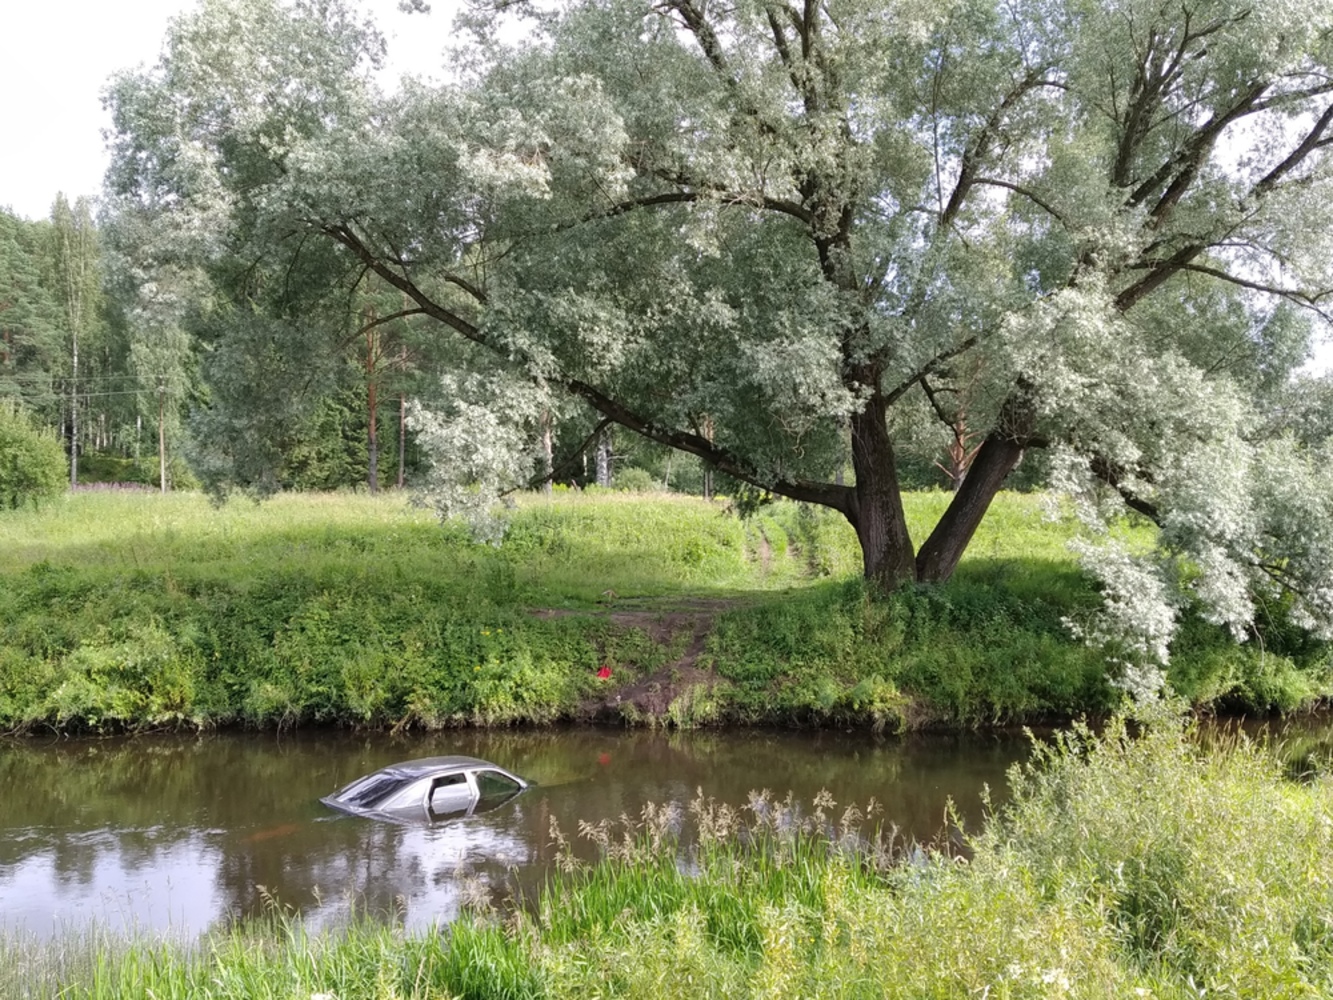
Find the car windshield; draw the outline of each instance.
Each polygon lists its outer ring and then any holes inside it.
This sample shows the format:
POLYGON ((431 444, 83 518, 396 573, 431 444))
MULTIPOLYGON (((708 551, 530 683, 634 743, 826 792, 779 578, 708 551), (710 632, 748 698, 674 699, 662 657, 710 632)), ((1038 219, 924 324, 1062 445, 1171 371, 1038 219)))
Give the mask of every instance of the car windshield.
POLYGON ((375 773, 349 787, 338 798, 343 802, 361 808, 370 808, 382 801, 409 783, 412 779, 389 773, 375 773))

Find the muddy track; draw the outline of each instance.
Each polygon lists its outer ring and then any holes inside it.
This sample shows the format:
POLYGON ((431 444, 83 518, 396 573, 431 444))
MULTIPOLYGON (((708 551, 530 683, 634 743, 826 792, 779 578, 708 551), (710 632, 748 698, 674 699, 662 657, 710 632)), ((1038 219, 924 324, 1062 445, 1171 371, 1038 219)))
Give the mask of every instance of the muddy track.
POLYGON ((536 609, 531 612, 537 618, 582 617, 605 619, 618 629, 642 631, 661 646, 674 646, 685 635, 683 650, 678 657, 630 684, 614 687, 603 695, 585 699, 578 709, 579 717, 592 721, 625 721, 632 718, 666 718, 673 701, 695 687, 711 688, 717 678, 712 669, 698 666, 718 614, 751 604, 745 600, 696 598, 643 601, 620 600, 611 594, 608 608, 583 611, 560 609, 536 609))

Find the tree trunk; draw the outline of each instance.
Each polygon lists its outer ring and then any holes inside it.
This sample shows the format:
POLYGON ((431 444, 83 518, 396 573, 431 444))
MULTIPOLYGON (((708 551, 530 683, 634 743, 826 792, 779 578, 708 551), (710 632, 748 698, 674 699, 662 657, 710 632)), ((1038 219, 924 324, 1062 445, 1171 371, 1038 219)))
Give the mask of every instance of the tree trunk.
POLYGON ((397 488, 402 489, 405 483, 405 441, 406 431, 405 408, 405 394, 400 392, 398 448, 398 459, 397 488))
POLYGON ((543 410, 540 421, 543 465, 543 492, 549 496, 553 490, 554 465, 552 415, 549 410, 543 410))
POLYGON ((610 488, 612 481, 612 433, 609 425, 599 433, 596 450, 596 483, 599 487, 610 488))
POLYGON ((862 549, 865 577, 878 583, 886 590, 892 590, 916 579, 914 552, 903 509, 894 452, 885 421, 886 403, 877 391, 864 410, 851 418, 851 440, 853 465, 856 477, 854 498, 848 518, 855 529, 862 549))
POLYGON ((372 379, 368 386, 368 472, 367 477, 368 489, 371 494, 376 494, 378 490, 378 467, 379 451, 377 425, 377 383, 372 379))
POLYGON ((1032 408, 1017 394, 1010 396, 1003 405, 997 427, 987 438, 975 455, 947 510, 921 549, 916 561, 917 577, 922 582, 943 582, 950 578, 992 501, 1007 477, 1022 458, 1025 442, 1031 434, 1035 419, 1032 408))
MULTIPOLYGON (((714 479, 712 466, 705 463, 703 469, 703 495, 705 500, 712 501, 714 493, 714 479)), ((702 426, 703 437, 711 444, 714 440, 715 428, 714 422, 711 416, 706 415, 703 419, 702 426)))
POLYGON ((78 484, 78 470, 79 434, 77 389, 78 381, 78 341, 77 334, 75 330, 72 334, 72 369, 70 405, 70 479, 71 489, 76 488, 78 484))
POLYGON ((159 416, 158 439, 160 486, 160 492, 164 494, 167 492, 167 471, 165 445, 165 387, 159 384, 159 416))

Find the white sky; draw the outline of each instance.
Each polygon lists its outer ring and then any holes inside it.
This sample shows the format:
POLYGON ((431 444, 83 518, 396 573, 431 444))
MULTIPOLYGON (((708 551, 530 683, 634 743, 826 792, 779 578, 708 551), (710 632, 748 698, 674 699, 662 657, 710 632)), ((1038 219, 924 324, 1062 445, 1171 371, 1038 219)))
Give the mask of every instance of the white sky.
MULTIPOLYGON (((98 195, 107 162, 101 133, 111 122, 101 106, 100 93, 109 76, 118 70, 156 62, 170 17, 196 7, 195 0, 70 0, 43 3, 6 0, 0 38, 0 184, 0 205, 31 220, 48 216, 57 191, 70 197, 98 195)), ((432 15, 406 15, 397 10, 397 0, 360 0, 386 36, 393 75, 409 72, 422 76, 434 75, 443 62, 442 53, 449 40, 448 0, 437 0, 432 15)))

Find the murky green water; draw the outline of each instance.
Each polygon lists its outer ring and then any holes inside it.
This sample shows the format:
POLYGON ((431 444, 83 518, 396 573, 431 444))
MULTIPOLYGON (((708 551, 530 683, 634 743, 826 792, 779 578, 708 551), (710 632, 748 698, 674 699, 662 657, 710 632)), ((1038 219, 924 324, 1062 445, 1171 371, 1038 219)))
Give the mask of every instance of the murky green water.
MULTIPOLYGON (((949 796, 967 820, 979 822, 981 787, 1003 788, 1006 767, 1027 752, 1022 737, 920 737, 900 741, 861 734, 763 732, 670 734, 594 729, 555 729, 529 732, 451 733, 403 738, 306 732, 287 736, 244 734, 75 741, 13 741, 0 744, 0 925, 46 934, 89 924, 195 934, 220 921, 261 911, 268 901, 298 910, 317 924, 344 916, 349 903, 420 926, 455 917, 466 893, 486 885, 493 894, 535 890, 552 865, 551 821, 574 839, 579 821, 637 815, 646 801, 688 803, 698 792, 741 806, 759 788, 809 801, 823 787, 841 804, 878 799, 885 822, 922 841, 940 835, 949 796), (480 755, 539 783, 497 811, 438 826, 406 827, 342 816, 324 807, 317 799, 360 775, 394 761, 446 753, 480 755)), ((586 841, 579 850, 591 858, 596 850, 586 841)))

